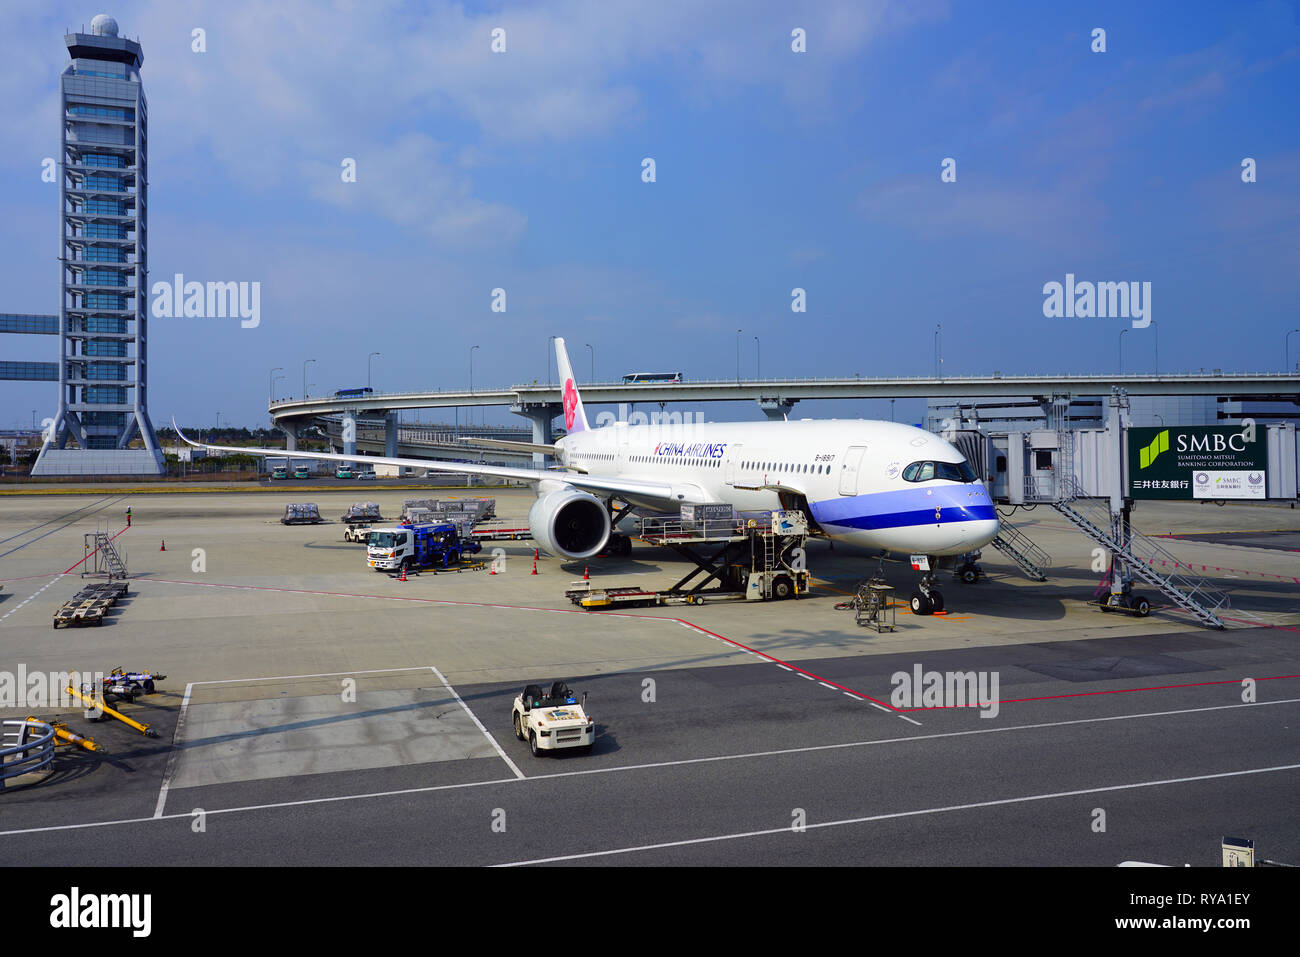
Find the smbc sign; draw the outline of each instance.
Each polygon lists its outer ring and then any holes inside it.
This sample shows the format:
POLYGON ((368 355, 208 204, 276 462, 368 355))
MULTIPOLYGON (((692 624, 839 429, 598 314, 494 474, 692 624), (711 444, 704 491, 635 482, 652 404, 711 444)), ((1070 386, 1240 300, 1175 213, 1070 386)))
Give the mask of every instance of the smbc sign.
POLYGON ((1267 451, 1264 429, 1245 429, 1241 427, 1189 426, 1165 428, 1129 428, 1128 433, 1128 495, 1135 499, 1266 499, 1267 451))

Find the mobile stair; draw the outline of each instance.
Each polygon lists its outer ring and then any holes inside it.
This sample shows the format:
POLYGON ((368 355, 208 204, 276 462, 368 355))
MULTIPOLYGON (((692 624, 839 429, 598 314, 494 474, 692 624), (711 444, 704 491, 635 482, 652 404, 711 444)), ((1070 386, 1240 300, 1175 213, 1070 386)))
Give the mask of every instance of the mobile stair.
POLYGON ((999 533, 990 544, 1020 567, 1027 577, 1034 581, 1043 582, 1047 580, 1046 570, 1051 566, 1051 557, 1016 526, 1000 517, 1000 526, 999 533))
POLYGON ((128 571, 125 561, 107 532, 101 529, 95 532, 84 534, 84 548, 90 560, 83 566, 82 577, 106 577, 110 580, 128 578, 128 571))
POLYGON ((1228 593, 1214 586, 1208 578, 1194 575, 1189 564, 1183 562, 1153 539, 1132 529, 1122 516, 1111 517, 1108 505, 1101 501, 1077 497, 1073 481, 1067 478, 1063 485, 1067 495, 1052 503, 1053 508, 1075 527, 1112 554, 1130 574, 1158 591, 1173 604, 1196 617, 1202 624, 1219 629, 1226 628, 1218 613, 1231 605, 1228 593))

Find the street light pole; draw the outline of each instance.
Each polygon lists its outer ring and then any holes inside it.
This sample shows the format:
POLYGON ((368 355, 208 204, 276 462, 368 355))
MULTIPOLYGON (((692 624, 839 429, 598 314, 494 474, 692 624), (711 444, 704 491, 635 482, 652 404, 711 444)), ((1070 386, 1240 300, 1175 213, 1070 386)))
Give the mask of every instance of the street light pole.
POLYGON ((1294 371, 1290 365, 1289 354, 1289 339, 1292 334, 1300 333, 1300 328, 1291 330, 1287 333, 1284 340, 1284 371, 1289 373, 1294 371))
MULTIPOLYGON (((478 345, 473 345, 469 352, 469 390, 472 395, 473 393, 473 351, 481 347, 478 345)), ((469 418, 472 425, 472 406, 469 412, 469 418)))
POLYGON ((372 359, 375 357, 380 357, 382 353, 376 352, 368 354, 367 369, 367 386, 369 389, 372 385, 371 367, 372 359))
POLYGON ((274 375, 277 371, 284 372, 283 367, 277 367, 270 370, 268 377, 268 406, 273 401, 274 387, 274 375))
POLYGON ((935 335, 935 378, 941 378, 941 366, 942 362, 941 353, 941 324, 937 324, 935 335))
POLYGON ((585 346, 590 350, 591 366, 591 382, 595 382, 594 369, 594 347, 589 343, 585 346))
POLYGON ((1123 335, 1129 331, 1129 328, 1125 328, 1120 331, 1118 338, 1118 353, 1119 351, 1118 359, 1119 365, 1118 374, 1122 376, 1122 353, 1123 335))
POLYGON ((756 379, 761 379, 761 343, 758 336, 754 336, 756 344, 756 379))
POLYGON ((1158 376, 1158 324, 1156 320, 1151 320, 1151 326, 1154 331, 1154 374, 1158 376))
POLYGON ((740 373, 740 337, 743 330, 738 328, 737 332, 736 349, 736 379, 738 386, 741 380, 740 373))
POLYGON ((318 360, 315 359, 304 360, 303 367, 303 391, 302 398, 307 398, 307 365, 318 360))
POLYGON ((548 387, 552 382, 550 375, 551 363, 551 355, 553 351, 553 347, 552 344, 557 337, 553 335, 548 337, 547 354, 547 362, 546 379, 548 387))

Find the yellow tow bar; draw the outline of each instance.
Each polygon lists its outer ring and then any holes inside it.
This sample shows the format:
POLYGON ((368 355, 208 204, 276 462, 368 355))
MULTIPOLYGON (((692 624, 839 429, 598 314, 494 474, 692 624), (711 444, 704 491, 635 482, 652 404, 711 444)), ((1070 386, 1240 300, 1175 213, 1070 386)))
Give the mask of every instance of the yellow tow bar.
POLYGON ((140 731, 148 737, 159 737, 158 733, 149 726, 136 721, 111 708, 102 699, 85 695, 74 689, 70 683, 66 691, 83 702, 90 708, 99 710, 103 713, 113 717, 140 731))
POLYGON ((63 722, 44 721, 34 717, 30 716, 26 719, 29 723, 49 725, 53 730, 60 744, 76 744, 89 751, 99 751, 103 750, 93 739, 79 735, 69 730, 67 724, 63 722))

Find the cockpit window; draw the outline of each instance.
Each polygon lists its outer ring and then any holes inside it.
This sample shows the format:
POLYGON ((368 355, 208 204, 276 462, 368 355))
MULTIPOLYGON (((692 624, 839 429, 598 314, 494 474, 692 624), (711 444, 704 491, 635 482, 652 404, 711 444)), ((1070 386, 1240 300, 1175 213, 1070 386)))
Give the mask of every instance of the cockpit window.
POLYGON ((902 471, 902 479, 911 482, 922 482, 937 479, 966 483, 978 481, 975 473, 969 463, 964 461, 958 463, 936 462, 932 461, 911 463, 902 471))

